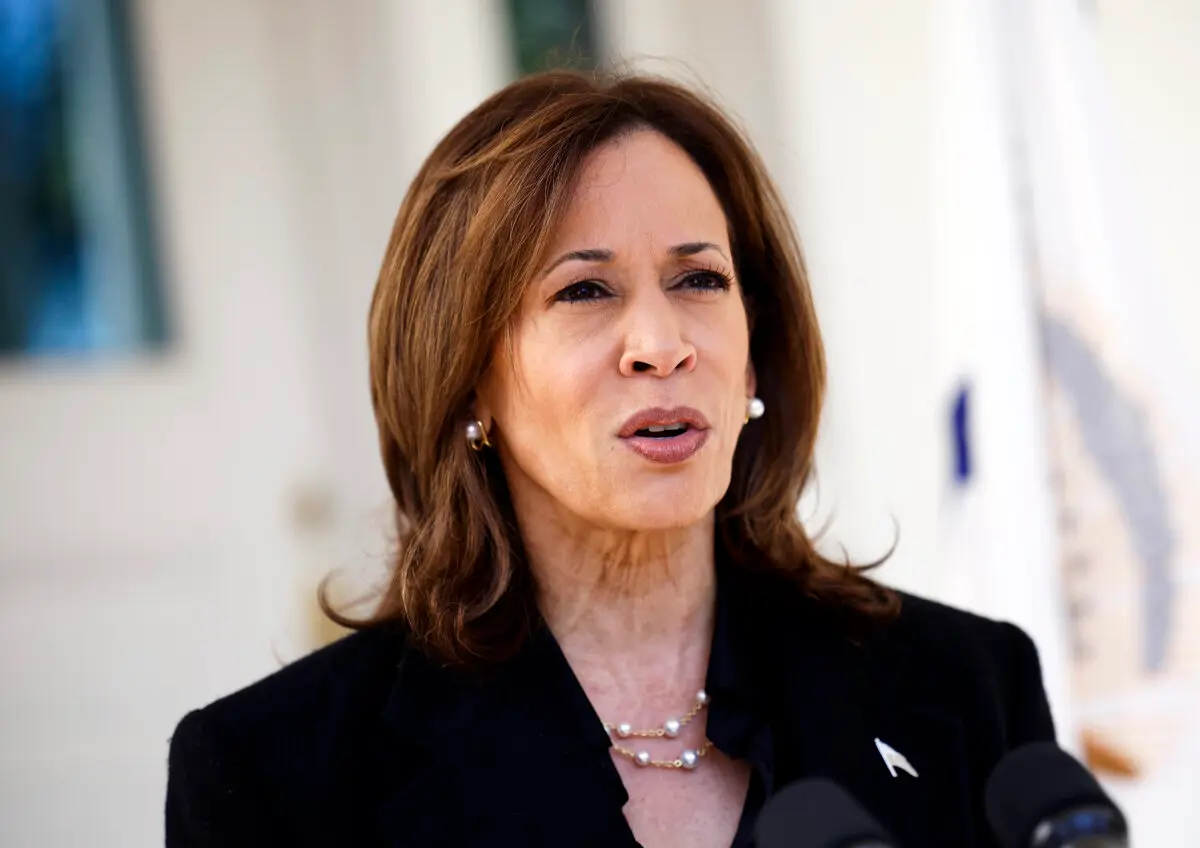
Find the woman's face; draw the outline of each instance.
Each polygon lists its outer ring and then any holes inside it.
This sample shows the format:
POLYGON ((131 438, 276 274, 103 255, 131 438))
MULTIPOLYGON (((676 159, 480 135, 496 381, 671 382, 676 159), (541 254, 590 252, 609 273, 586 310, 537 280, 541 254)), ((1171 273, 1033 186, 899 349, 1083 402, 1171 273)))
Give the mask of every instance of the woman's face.
POLYGON ((489 426, 521 517, 572 517, 608 530, 648 531, 686 527, 706 518, 728 488, 734 451, 753 389, 747 316, 731 256, 727 223, 719 203, 701 171, 681 149, 661 135, 647 130, 625 135, 594 150, 587 159, 569 209, 556 232, 549 255, 525 294, 510 348, 502 345, 478 394, 476 412, 489 426))

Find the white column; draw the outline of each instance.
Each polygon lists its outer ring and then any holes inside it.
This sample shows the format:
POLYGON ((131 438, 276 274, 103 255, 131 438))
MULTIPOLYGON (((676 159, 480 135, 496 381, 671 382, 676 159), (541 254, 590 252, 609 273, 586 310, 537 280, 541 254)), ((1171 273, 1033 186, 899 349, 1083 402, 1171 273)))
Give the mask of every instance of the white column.
POLYGON ((515 74, 515 62, 510 51, 505 4, 486 0, 439 0, 435 2, 380 2, 379 24, 392 60, 397 100, 394 105, 401 119, 404 136, 403 160, 414 172, 439 138, 476 105, 508 81, 515 74))
POLYGON ((596 4, 598 37, 601 55, 617 70, 646 72, 671 78, 705 92, 722 106, 751 138, 769 164, 779 158, 780 141, 774 113, 774 80, 763 56, 767 41, 761 0, 603 0, 596 4))
POLYGON ((764 56, 774 75, 775 108, 783 149, 792 156, 775 164, 804 242, 829 360, 829 393, 818 452, 819 516, 835 513, 828 541, 844 543, 857 562, 882 555, 893 539, 893 516, 899 525, 900 544, 888 565, 875 574, 886 582, 924 591, 936 554, 942 423, 946 412, 934 382, 937 349, 933 313, 929 167, 932 73, 931 66, 931 0, 893 3, 882 0, 764 0, 769 47, 764 56))
POLYGON ((369 303, 395 215, 415 173, 443 135, 466 114, 512 78, 510 42, 503 4, 484 0, 440 0, 436 3, 365 0, 349 4, 269 0, 275 39, 272 43, 288 140, 290 201, 302 230, 294 249, 302 256, 303 280, 295 295, 305 301, 311 354, 303 369, 312 375, 320 401, 317 405, 323 452, 319 465, 293 487, 293 511, 306 516, 296 528, 305 543, 305 565, 296 585, 302 607, 297 640, 287 647, 291 653, 308 650, 317 619, 312 602, 316 581, 336 568, 350 572, 333 588, 358 587, 387 567, 392 524, 391 497, 384 478, 369 395, 366 322, 369 303))

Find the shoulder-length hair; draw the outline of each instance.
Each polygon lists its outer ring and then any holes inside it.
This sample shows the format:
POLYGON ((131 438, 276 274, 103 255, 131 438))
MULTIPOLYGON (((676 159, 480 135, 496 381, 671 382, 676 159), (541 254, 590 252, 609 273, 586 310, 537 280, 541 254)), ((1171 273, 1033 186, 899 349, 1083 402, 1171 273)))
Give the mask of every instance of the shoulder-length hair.
POLYGON ((370 618, 354 620, 333 610, 322 588, 322 607, 337 623, 356 628, 398 620, 429 654, 448 664, 471 665, 514 655, 538 620, 533 583, 503 473, 494 451, 473 452, 464 437, 476 386, 514 321, 527 283, 534 278, 569 203, 583 161, 596 146, 637 128, 653 129, 680 146, 704 172, 726 215, 737 278, 742 282, 750 323, 750 351, 767 414, 741 433, 729 487, 716 509, 717 543, 732 566, 782 576, 850 622, 871 625, 891 620, 899 610, 899 597, 865 577, 859 569, 821 556, 797 515, 799 496, 810 475, 825 385, 824 352, 800 247, 781 198, 751 145, 717 107, 692 91, 661 79, 557 71, 522 78, 487 99, 446 134, 420 169, 401 204, 381 267, 369 313, 370 379, 383 463, 395 503, 398 542, 392 573, 370 618))

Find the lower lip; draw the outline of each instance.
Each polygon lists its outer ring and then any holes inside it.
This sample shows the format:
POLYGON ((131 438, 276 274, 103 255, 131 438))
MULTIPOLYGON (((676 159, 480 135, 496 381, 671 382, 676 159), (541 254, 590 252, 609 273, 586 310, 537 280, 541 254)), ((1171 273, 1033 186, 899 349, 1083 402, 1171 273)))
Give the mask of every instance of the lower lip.
POLYGON ((649 461, 664 464, 673 464, 685 461, 699 451, 708 438, 708 430, 689 429, 681 435, 665 438, 658 438, 637 436, 627 437, 621 440, 634 451, 649 461))

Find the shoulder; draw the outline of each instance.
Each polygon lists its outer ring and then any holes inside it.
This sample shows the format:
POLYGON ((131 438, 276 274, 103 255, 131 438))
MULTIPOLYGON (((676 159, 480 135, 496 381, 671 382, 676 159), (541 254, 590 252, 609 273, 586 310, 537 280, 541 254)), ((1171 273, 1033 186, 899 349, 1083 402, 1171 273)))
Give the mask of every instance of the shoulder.
POLYGON ((956 715, 997 740, 1006 750, 1029 741, 1054 739, 1054 726, 1044 688, 1038 651, 1028 635, 1012 623, 996 620, 907 592, 898 592, 901 603, 898 617, 864 635, 850 632, 840 611, 775 582, 767 581, 758 586, 774 590, 759 596, 765 607, 773 604, 780 614, 770 616, 769 630, 795 630, 801 646, 807 638, 832 639, 834 653, 861 670, 896 699, 894 704, 956 715))
POLYGON ((996 712, 1011 746, 1036 739, 1054 739, 1053 723, 1045 693, 1037 648, 1027 633, 1012 623, 996 620, 911 594, 900 593, 902 604, 900 616, 879 634, 878 643, 888 660, 902 663, 908 690, 939 694, 947 700, 961 700, 974 694, 976 708, 996 712))
POLYGON ((910 647, 935 656, 978 658, 980 653, 995 661, 1020 661, 1037 655, 1033 643, 1026 633, 1014 624, 990 618, 907 592, 897 592, 901 599, 901 611, 899 617, 886 629, 890 638, 900 640, 910 647))
POLYGON ((393 628, 376 627, 351 634, 300 659, 263 678, 192 713, 215 731, 244 740, 249 740, 279 732, 283 727, 315 733, 374 709, 377 713, 386 697, 404 646, 403 635, 393 628))
POLYGON ((396 628, 383 626, 358 631, 322 648, 237 691, 189 713, 180 724, 177 733, 200 732, 249 752, 275 739, 282 743, 285 738, 312 739, 362 727, 376 717, 388 696, 405 644, 403 634, 396 628))
POLYGON ((901 606, 900 616, 883 631, 886 638, 900 644, 923 660, 940 665, 951 665, 985 663, 988 671, 1001 672, 1038 664, 1037 652, 1033 642, 1024 631, 1012 623, 993 619, 916 595, 900 592, 901 606))
MULTIPOLYGON (((380 715, 389 695, 405 642, 399 630, 384 626, 357 632, 321 649, 240 690, 183 716, 170 741, 166 814, 168 844, 261 844, 280 837, 281 816, 274 807, 294 809, 298 798, 350 797, 353 787, 383 767, 383 758, 398 754, 387 748, 380 715)), ((307 823, 319 829, 320 821, 307 823)))
POLYGON ((847 640, 861 647, 867 656, 880 663, 904 662, 911 674, 925 671, 933 677, 952 672, 968 675, 973 671, 994 676, 1038 666, 1037 650, 1028 635, 1019 627, 908 592, 891 590, 900 599, 899 614, 884 623, 869 621, 859 614, 798 588, 793 582, 773 575, 752 574, 737 585, 739 594, 749 599, 750 608, 766 611, 772 629, 796 630, 800 636, 832 637, 839 642, 847 640))

